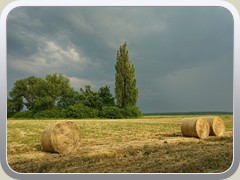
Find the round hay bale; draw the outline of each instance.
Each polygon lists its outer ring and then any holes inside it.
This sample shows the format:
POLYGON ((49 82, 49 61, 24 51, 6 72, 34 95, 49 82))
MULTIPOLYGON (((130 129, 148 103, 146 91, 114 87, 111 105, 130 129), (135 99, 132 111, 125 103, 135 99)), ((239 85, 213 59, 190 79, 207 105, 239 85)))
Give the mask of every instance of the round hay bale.
POLYGON ((183 135, 183 136, 192 137, 198 137, 196 138, 204 139, 208 137, 209 136, 210 128, 208 122, 206 118, 201 117, 199 118, 186 118, 182 121, 181 126, 181 131, 183 135))
POLYGON ((77 125, 77 124, 71 121, 65 121, 59 123, 53 124, 46 128, 43 133, 41 139, 41 144, 42 148, 44 151, 61 153, 63 154, 76 153, 78 150, 80 146, 80 142, 81 136, 80 129, 77 125))
POLYGON ((215 117, 207 117, 208 122, 210 126, 210 135, 215 136, 223 136, 225 132, 225 127, 223 119, 217 116, 213 116, 215 117))

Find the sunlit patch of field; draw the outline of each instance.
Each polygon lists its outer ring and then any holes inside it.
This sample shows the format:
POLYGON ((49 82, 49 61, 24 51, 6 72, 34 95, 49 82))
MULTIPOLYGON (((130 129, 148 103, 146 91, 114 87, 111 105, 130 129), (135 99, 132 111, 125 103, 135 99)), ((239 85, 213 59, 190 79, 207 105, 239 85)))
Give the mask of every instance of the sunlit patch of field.
POLYGON ((7 158, 10 167, 17 172, 32 173, 101 173, 109 172, 114 173, 210 173, 224 172, 231 166, 233 154, 233 142, 232 127, 233 123, 231 114, 222 116, 224 120, 226 132, 224 137, 217 137, 211 136, 207 139, 203 140, 196 138, 188 138, 182 136, 180 127, 182 120, 185 116, 151 116, 138 119, 117 119, 113 120, 105 119, 92 119, 70 120, 76 122, 79 126, 81 130, 82 136, 81 142, 82 146, 78 153, 73 155, 63 155, 55 153, 50 153, 41 151, 40 144, 40 140, 42 133, 46 127, 52 123, 63 120, 8 120, 7 135, 7 158))

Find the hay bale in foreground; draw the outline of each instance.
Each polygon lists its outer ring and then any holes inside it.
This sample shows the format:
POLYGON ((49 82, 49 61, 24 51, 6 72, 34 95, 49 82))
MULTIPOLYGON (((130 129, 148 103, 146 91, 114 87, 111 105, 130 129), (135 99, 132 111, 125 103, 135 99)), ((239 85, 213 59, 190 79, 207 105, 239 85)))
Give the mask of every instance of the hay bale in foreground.
POLYGON ((182 122, 181 127, 181 131, 183 135, 183 136, 192 137, 198 137, 196 138, 204 139, 208 137, 209 136, 210 128, 210 127, 206 118, 201 117, 199 118, 185 118, 182 122))
POLYGON ((225 127, 223 119, 217 116, 212 116, 214 117, 207 117, 208 122, 210 126, 210 135, 215 136, 223 136, 225 132, 225 127))
POLYGON ((64 154, 74 153, 77 152, 80 146, 80 140, 81 136, 80 129, 77 125, 77 124, 71 121, 66 121, 62 122, 51 125, 45 129, 42 135, 41 140, 41 144, 42 148, 44 151, 61 153, 64 154))

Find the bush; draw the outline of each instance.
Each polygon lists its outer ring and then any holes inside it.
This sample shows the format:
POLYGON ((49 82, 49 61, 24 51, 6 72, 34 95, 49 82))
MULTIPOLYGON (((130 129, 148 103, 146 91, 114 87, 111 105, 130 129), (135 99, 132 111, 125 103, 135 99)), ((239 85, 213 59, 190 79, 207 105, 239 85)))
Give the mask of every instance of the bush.
POLYGON ((36 119, 44 119, 59 118, 64 118, 66 117, 65 112, 59 109, 55 108, 54 108, 50 110, 43 110, 36 113, 35 113, 33 117, 36 119))
POLYGON ((107 118, 111 119, 132 118, 136 118, 141 116, 142 115, 138 107, 135 106, 131 107, 121 108, 114 106, 106 106, 102 107, 102 110, 98 110, 94 108, 88 107, 81 103, 79 103, 68 107, 64 109, 56 108, 54 108, 50 110, 42 110, 37 112, 31 111, 23 111, 15 113, 12 117, 18 119, 32 119, 30 118, 37 119, 41 119, 62 118, 71 118, 75 119, 86 118, 107 118))
POLYGON ((34 113, 31 111, 21 111, 16 113, 11 117, 18 119, 29 119, 33 118, 34 113))
POLYGON ((100 117, 104 118, 117 119, 124 118, 124 113, 123 109, 113 106, 105 106, 107 107, 103 107, 101 113, 100 112, 100 117))
POLYGON ((65 111, 59 110, 61 109, 53 108, 55 109, 48 110, 44 110, 37 112, 32 111, 28 110, 29 111, 23 111, 15 113, 12 117, 12 118, 21 119, 42 119, 59 118, 65 118, 66 116, 64 112, 65 111))
POLYGON ((11 112, 7 111, 7 118, 12 118, 13 117, 15 113, 13 112, 11 112))
POLYGON ((77 119, 82 118, 94 118, 98 117, 98 110, 93 108, 88 107, 80 103, 75 105, 69 106, 70 107, 66 108, 65 113, 66 111, 66 117, 69 118, 73 118, 77 119))
POLYGON ((141 112, 138 107, 134 106, 128 106, 130 107, 126 107, 124 110, 124 117, 127 118, 134 118, 141 117, 142 116, 141 112))

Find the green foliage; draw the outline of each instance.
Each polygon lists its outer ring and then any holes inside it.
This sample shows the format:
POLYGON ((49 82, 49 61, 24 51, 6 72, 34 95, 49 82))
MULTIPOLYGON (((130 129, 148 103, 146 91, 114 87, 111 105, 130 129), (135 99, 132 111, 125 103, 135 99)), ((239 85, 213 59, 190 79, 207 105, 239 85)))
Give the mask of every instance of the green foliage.
POLYGON ((68 107, 72 105, 74 105, 82 101, 83 98, 82 97, 76 90, 75 92, 73 88, 66 90, 64 94, 63 94, 61 98, 57 103, 57 107, 62 108, 63 108, 63 109, 68 107))
POLYGON ((101 112, 100 113, 100 117, 105 118, 115 119, 128 118, 136 118, 142 116, 142 115, 138 107, 134 106, 124 108, 120 108, 115 106, 107 106, 103 107, 101 112))
MULTIPOLYGON (((63 94, 69 89, 70 89, 70 85, 69 80, 62 75, 60 74, 52 74, 54 75, 48 74, 45 79, 38 78, 33 76, 23 79, 16 81, 13 88, 9 93, 10 97, 9 99, 9 103, 16 104, 20 107, 25 107, 29 110, 39 111, 40 110, 48 110, 52 109, 63 94)), ((19 108, 17 111, 21 111, 21 108, 19 108)))
POLYGON ((22 111, 15 113, 12 117, 16 119, 32 119, 34 115, 35 114, 31 111, 29 110, 27 111, 22 111))
POLYGON ((127 118, 132 118, 141 117, 142 116, 141 112, 137 106, 129 106, 125 108, 124 111, 124 117, 127 118))
POLYGON ((10 92, 10 98, 12 101, 21 103, 21 106, 25 106, 28 108, 26 109, 32 110, 33 108, 33 103, 36 98, 39 97, 46 95, 46 92, 44 92, 45 88, 44 80, 41 79, 33 76, 30 77, 16 81, 13 88, 10 92))
POLYGON ((53 105, 47 108, 49 109, 53 108, 53 106, 57 100, 59 100, 65 93, 67 91, 71 88, 70 85, 70 80, 62 75, 63 74, 49 74, 44 78, 46 79, 47 87, 47 93, 52 99, 52 100, 53 103, 49 105, 53 105))
POLYGON ((101 107, 101 99, 98 94, 98 93, 91 90, 91 86, 90 85, 86 85, 85 88, 85 90, 81 88, 80 89, 80 93, 82 96, 82 103, 86 106, 91 108, 100 109, 101 107))
POLYGON ((101 87, 98 92, 98 96, 100 97, 101 101, 101 107, 106 106, 115 106, 114 98, 111 93, 110 91, 110 87, 108 86, 104 86, 106 87, 101 87))
POLYGON ((66 118, 66 115, 64 111, 60 109, 54 108, 50 110, 46 110, 40 111, 34 114, 33 117, 35 119, 44 119, 59 118, 66 118))
POLYGON ((107 107, 103 107, 101 113, 100 112, 100 117, 104 118, 117 119, 124 118, 124 113, 123 109, 122 109, 118 107, 110 106, 105 106, 107 107))
MULTIPOLYGON (((45 79, 39 78, 32 76, 16 81, 12 89, 9 94, 9 98, 7 100, 7 113, 8 117, 27 119, 33 118, 37 119, 60 118, 77 118, 75 119, 84 118, 109 118, 113 119, 120 118, 129 118, 138 117, 142 114, 135 105, 138 92, 134 75, 134 67, 128 60, 128 55, 127 58, 127 63, 121 68, 126 68, 127 73, 123 75, 128 77, 122 80, 127 82, 124 91, 120 90, 125 94, 122 105, 118 99, 118 106, 115 105, 115 100, 110 91, 110 86, 100 87, 98 91, 93 91, 90 85, 86 85, 84 89, 81 87, 79 92, 70 87, 70 81, 61 74, 50 74, 46 75, 45 79), (131 85, 134 88, 130 88, 131 85)), ((126 51, 126 42, 123 47, 120 47, 121 51, 118 54, 126 51)), ((126 61, 124 58, 122 61, 126 61)))
POLYGON ((115 93, 117 104, 120 108, 124 108, 128 106, 136 106, 136 104, 138 97, 138 89, 136 85, 135 71, 134 66, 129 59, 127 46, 126 41, 124 44, 120 46, 119 50, 117 52, 116 63, 115 68, 116 72, 115 77, 115 93))
POLYGON ((98 117, 98 110, 93 108, 88 107, 83 104, 79 103, 80 104, 73 105, 68 107, 65 112, 66 112, 66 118, 73 118, 77 119, 82 118, 94 118, 98 117))
POLYGON ((54 103, 51 97, 47 95, 47 96, 40 97, 36 97, 32 103, 32 111, 37 112, 45 110, 48 110, 53 109, 54 105, 54 103))
POLYGON ((7 116, 8 118, 11 117, 17 112, 21 111, 23 108, 22 98, 20 97, 16 97, 18 98, 12 99, 14 100, 7 98, 7 116))

